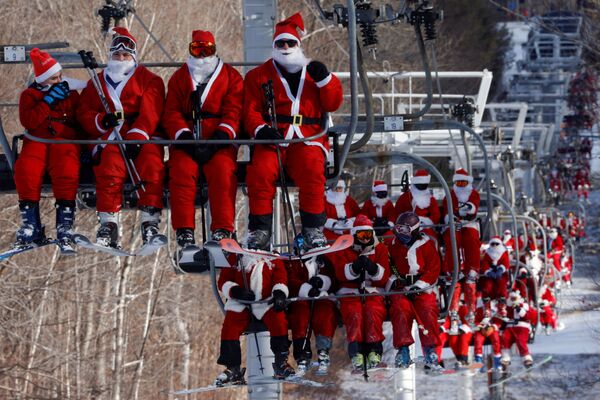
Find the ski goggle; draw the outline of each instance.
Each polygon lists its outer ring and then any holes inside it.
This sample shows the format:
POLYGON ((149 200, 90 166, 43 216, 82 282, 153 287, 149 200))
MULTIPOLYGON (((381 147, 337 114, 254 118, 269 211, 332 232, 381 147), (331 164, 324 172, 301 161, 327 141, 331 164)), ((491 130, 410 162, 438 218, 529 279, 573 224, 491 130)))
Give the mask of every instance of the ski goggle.
POLYGON ((387 198, 388 194, 388 192, 386 191, 379 191, 377 192, 376 193, 376 197, 380 199, 382 199, 387 198))
POLYGON ((131 39, 125 36, 118 36, 113 38, 109 50, 111 54, 117 51, 123 51, 131 53, 131 54, 135 54, 136 50, 136 46, 135 42, 131 39))
POLYGON ((194 41, 189 43, 189 51, 190 55, 196 58, 202 58, 212 56, 216 54, 216 44, 208 41, 194 41))
POLYGON ((468 186, 469 182, 468 181, 460 180, 458 181, 456 181, 455 184, 457 187, 464 187, 468 186))
POLYGON ((360 230, 355 233, 355 237, 360 241, 365 242, 372 240, 374 236, 374 231, 372 230, 360 230))
POLYGON ((275 41, 274 44, 275 47, 280 49, 285 47, 286 43, 288 47, 288 48, 292 48, 298 45, 298 43, 296 40, 288 39, 281 39, 275 41))

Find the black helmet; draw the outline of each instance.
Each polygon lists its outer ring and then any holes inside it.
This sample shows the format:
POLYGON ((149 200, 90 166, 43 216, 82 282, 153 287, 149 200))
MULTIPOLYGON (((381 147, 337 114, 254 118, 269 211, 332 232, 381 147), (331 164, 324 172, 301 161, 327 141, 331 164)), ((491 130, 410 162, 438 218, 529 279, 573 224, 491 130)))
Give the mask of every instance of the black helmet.
POLYGON ((409 244, 413 242, 418 237, 420 229, 420 220, 418 216, 413 212, 405 212, 400 214, 393 229, 395 235, 398 240, 404 244, 409 244))

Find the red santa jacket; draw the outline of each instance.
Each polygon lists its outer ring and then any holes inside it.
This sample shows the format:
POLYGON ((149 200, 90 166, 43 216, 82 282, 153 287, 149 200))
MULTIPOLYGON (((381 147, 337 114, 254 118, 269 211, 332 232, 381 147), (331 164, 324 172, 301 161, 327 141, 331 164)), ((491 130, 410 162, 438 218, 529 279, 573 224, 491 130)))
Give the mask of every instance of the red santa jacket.
MULTIPOLYGON (((425 234, 421 233, 419 238, 408 248, 402 244, 395 238, 390 243, 389 248, 392 264, 400 275, 417 275, 418 279, 414 284, 421 288, 424 288, 436 283, 440 274, 441 263, 438 251, 433 240, 425 234)), ((399 277, 392 275, 388 281, 387 288, 391 288, 393 282, 399 277)), ((426 293, 430 293, 433 289, 429 289, 426 293)))
MULTIPOLYGON (((243 94, 243 81, 239 72, 229 65, 220 60, 216 68, 209 80, 201 98, 202 104, 202 110, 205 114, 202 118, 202 138, 211 138, 217 129, 227 133, 231 139, 235 138, 239 132, 242 108, 243 94)), ((180 133, 186 130, 193 131, 191 94, 196 88, 187 64, 179 68, 170 79, 168 85, 168 90, 162 124, 170 139, 177 139, 180 133)))
POLYGON ((548 287, 548 286, 544 284, 541 289, 540 292, 540 297, 539 306, 542 307, 551 306, 555 306, 556 304, 556 299, 552 292, 552 289, 548 287))
MULTIPOLYGON (((278 128, 283 134, 286 139, 309 137, 322 131, 322 127, 318 124, 301 124, 301 118, 321 119, 324 112, 332 112, 337 110, 342 103, 342 87, 340 81, 335 75, 331 74, 322 81, 316 82, 307 74, 305 66, 302 70, 296 98, 292 96, 288 83, 283 77, 272 59, 270 59, 261 65, 247 73, 244 80, 244 101, 243 112, 245 129, 253 138, 257 131, 269 121, 262 85, 272 80, 275 99, 275 108, 278 115, 284 115, 296 118, 298 124, 278 122, 278 128)), ((310 142, 304 142, 308 145, 316 145, 320 147, 327 153, 329 146, 327 135, 310 142)))
POLYGON ((388 221, 390 226, 393 226, 395 221, 396 217, 395 209, 393 203, 388 199, 382 207, 373 203, 372 199, 368 199, 363 205, 360 213, 365 215, 371 219, 371 220, 375 220, 375 218, 383 218, 388 221))
POLYGON ((329 265, 318 262, 315 257, 302 262, 298 259, 288 260, 284 260, 287 273, 290 297, 308 297, 308 293, 312 287, 308 282, 312 277, 317 276, 323 280, 323 285, 318 296, 327 296, 329 292, 333 292, 334 273, 329 265))
POLYGON ((428 203, 425 199, 419 199, 418 201, 413 196, 413 194, 410 190, 403 193, 397 200, 395 205, 396 217, 405 212, 412 211, 418 216, 422 224, 431 225, 439 224, 441 217, 440 207, 434 197, 430 194, 428 203))
POLYGON ((561 254, 564 248, 564 242, 561 235, 560 234, 555 238, 557 239, 551 239, 550 242, 550 252, 553 254, 561 254))
POLYGON ((42 100, 48 93, 41 90, 41 86, 34 83, 22 92, 19 101, 19 116, 21 124, 31 135, 42 138, 76 139, 79 135, 77 128, 76 111, 79 100, 79 94, 75 91, 70 91, 69 96, 64 100, 57 102, 55 106, 51 108, 42 100))
POLYGON ((355 200, 348 195, 344 204, 338 205, 330 204, 326 198, 325 205, 325 212, 327 217, 325 225, 325 229, 334 230, 333 226, 335 222, 346 220, 347 222, 346 230, 349 230, 352 226, 353 218, 360 214, 360 208, 355 200))
MULTIPOLYGON (((138 140, 149 139, 153 136, 158 136, 156 131, 164 108, 165 94, 164 83, 160 77, 142 66, 137 66, 134 72, 125 79, 115 88, 106 84, 103 71, 99 75, 104 94, 109 104, 111 112, 123 111, 125 119, 121 127, 116 127, 123 139, 138 140)), ((78 114, 79 121, 90 137, 95 138, 114 139, 114 129, 109 131, 103 129, 100 124, 105 111, 91 80, 82 92, 78 114)))
POLYGON ((518 306, 507 306, 507 316, 510 320, 507 324, 507 328, 516 326, 517 327, 531 328, 531 321, 532 315, 531 310, 528 303, 524 302, 518 306))
MULTIPOLYGON (((479 229, 479 224, 475 220, 480 202, 480 196, 477 190, 473 189, 465 201, 460 201, 461 205, 465 204, 459 211, 459 200, 453 189, 451 191, 451 199, 453 207, 453 212, 455 217, 459 218, 462 224, 462 228, 472 228, 479 229)), ((444 222, 448 224, 448 211, 446 203, 446 197, 442 202, 442 214, 444 217, 444 222)))
MULTIPOLYGON (((506 239, 503 243, 507 250, 511 251, 511 252, 515 250, 515 240, 513 236, 511 234, 510 238, 506 239)), ((519 247, 519 251, 523 251, 524 247, 523 240, 520 236, 518 239, 519 247)))
POLYGON ((499 330, 502 325, 502 320, 496 316, 497 308, 491 304, 493 302, 488 303, 488 305, 484 304, 482 301, 478 300, 477 307, 475 311, 475 318, 474 322, 476 327, 476 331, 481 331, 491 326, 497 331, 499 330))
POLYGON ((580 171, 578 171, 574 179, 574 186, 576 187, 580 186, 585 187, 586 184, 589 188, 589 177, 585 175, 580 171))
POLYGON ((579 228, 579 221, 577 217, 574 216, 567 219, 567 223, 568 231, 570 237, 576 237, 578 236, 579 228))
MULTIPOLYGON (((242 312, 247 306, 231 298, 230 293, 231 288, 235 286, 240 286, 245 287, 253 291, 257 300, 262 300, 270 297, 275 290, 282 290, 285 294, 289 296, 289 290, 287 284, 287 276, 285 268, 281 260, 262 260, 251 258, 246 258, 241 262, 242 267, 236 266, 229 268, 222 269, 218 281, 218 287, 226 298, 225 311, 242 312)), ((267 303, 251 304, 252 313, 260 320, 271 306, 267 303)))
POLYGON ((387 247, 381 243, 377 243, 374 248, 368 249, 361 254, 351 247, 341 251, 327 254, 326 257, 333 266, 336 280, 340 288, 337 293, 340 294, 355 293, 359 293, 359 288, 362 284, 359 280, 360 276, 356 275, 352 270, 352 264, 360 255, 364 255, 377 264, 378 268, 376 273, 372 275, 365 273, 365 290, 369 293, 381 292, 381 288, 385 286, 390 274, 389 256, 387 247))
POLYGON ((490 247, 485 251, 480 264, 480 273, 484 274, 490 269, 493 264, 504 269, 503 273, 504 272, 508 272, 510 266, 509 255, 508 251, 505 249, 496 252, 490 247))
POLYGON ((556 177, 551 177, 549 183, 549 188, 556 193, 560 193, 561 189, 561 183, 560 178, 556 177))

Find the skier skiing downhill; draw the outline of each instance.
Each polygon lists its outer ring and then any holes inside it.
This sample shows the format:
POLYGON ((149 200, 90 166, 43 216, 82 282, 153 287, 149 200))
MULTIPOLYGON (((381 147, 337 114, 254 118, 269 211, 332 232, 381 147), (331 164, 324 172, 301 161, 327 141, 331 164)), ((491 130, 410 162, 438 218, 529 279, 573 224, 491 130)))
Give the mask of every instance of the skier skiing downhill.
POLYGON ((240 337, 250 324, 252 317, 260 320, 265 324, 271 336, 270 345, 274 355, 274 378, 283 379, 295 373, 293 368, 288 364, 289 344, 287 332, 288 328, 285 313, 286 302, 289 292, 286 271, 282 261, 278 260, 270 261, 259 257, 243 256, 237 266, 223 269, 218 280, 218 286, 226 300, 225 309, 225 316, 221 331, 220 355, 216 363, 226 366, 226 370, 216 378, 215 385, 243 383, 243 371, 241 367, 241 358, 240 337), (272 301, 268 303, 244 304, 237 300, 252 302, 266 299, 272 296, 272 301))
MULTIPOLYGON (((313 257, 303 262, 298 259, 284 260, 288 278, 288 284, 291 297, 310 297, 316 299, 309 301, 296 301, 291 303, 287 312, 289 327, 292 332, 293 354, 297 364, 297 375, 303 376, 310 366, 312 355, 310 340, 311 330, 315 335, 315 341, 319 366, 316 374, 324 375, 328 372, 330 361, 329 353, 336 327, 336 302, 332 299, 318 299, 335 291, 335 276, 332 266, 321 257, 313 257)), ((304 247, 302 235, 298 234, 294 242, 295 251, 300 255, 304 247)))
POLYGON ((244 106, 243 110, 245 130, 256 140, 253 157, 247 172, 247 180, 250 212, 249 217, 247 247, 265 250, 269 245, 272 228, 273 201, 276 190, 275 184, 282 166, 299 188, 299 206, 303 234, 307 248, 326 246, 326 240, 322 230, 326 220, 324 198, 325 178, 324 169, 329 143, 326 135, 312 141, 276 146, 259 144, 261 140, 304 138, 316 135, 324 130, 321 123, 326 113, 336 111, 342 103, 342 87, 338 78, 329 72, 323 63, 305 58, 300 37, 304 32, 304 25, 301 15, 297 13, 276 25, 273 40, 273 58, 247 73, 244 82, 244 106), (270 80, 273 87, 277 126, 273 126, 268 115, 263 88, 270 80), (277 149, 279 149, 283 166, 279 165, 277 149))
POLYGON ((507 291, 508 273, 510 269, 509 253, 498 236, 494 236, 490 240, 481 260, 480 271, 482 275, 479 279, 479 289, 481 292, 483 300, 486 303, 493 299, 498 301, 498 311, 501 315, 505 315, 505 309, 504 305, 506 301, 507 291))
MULTIPOLYGON (((369 218, 361 214, 356 217, 351 233, 354 237, 354 245, 342 251, 327 254, 326 257, 334 267, 335 273, 339 288, 337 295, 375 293, 381 292, 389 277, 389 254, 386 246, 381 243, 376 243, 373 225, 369 218)), ((359 372, 366 368, 376 367, 381 363, 384 335, 381 327, 386 316, 386 310, 383 296, 374 295, 361 297, 344 297, 339 299, 342 318, 345 325, 348 345, 348 352, 354 372, 359 372)))
MULTIPOLYGON (((19 201, 22 224, 17 233, 15 247, 32 244, 40 244, 46 240, 44 227, 41 223, 39 205, 42 182, 46 171, 50 176, 55 197, 57 238, 61 241, 61 249, 67 252, 74 251, 72 240, 72 231, 75 215, 75 199, 78 187, 80 160, 79 156, 80 150, 77 144, 48 144, 32 141, 26 138, 14 168, 14 178, 19 201)), ((79 99, 78 93, 69 86, 69 82, 62 77, 62 66, 47 53, 34 48, 30 53, 36 81, 21 93, 19 104, 19 116, 21 124, 32 136, 59 141, 63 139, 81 139, 81 132, 77 129, 76 116, 76 109, 79 99)))
POLYGON ((503 366, 507 367, 511 362, 510 352, 511 346, 516 343, 518 354, 522 357, 524 366, 529 369, 533 364, 533 360, 529 352, 527 343, 531 326, 531 311, 528 303, 522 296, 520 289, 511 291, 507 300, 508 312, 507 316, 508 320, 506 327, 502 335, 502 357, 501 362, 503 366))
MULTIPOLYGON (((418 215, 422 225, 434 225, 439 223, 441 218, 440 210, 437 202, 428 188, 431 178, 430 174, 425 169, 418 169, 415 173, 411 180, 410 190, 402 194, 397 200, 395 206, 396 215, 398 216, 404 212, 411 211, 418 215)), ((437 239, 438 235, 433 227, 421 227, 421 231, 433 239, 437 247, 437 239)))
POLYGON ((335 240, 339 235, 346 234, 351 230, 356 216, 360 213, 360 208, 357 203, 346 191, 346 185, 343 180, 339 180, 333 188, 329 189, 325 192, 326 200, 325 204, 326 220, 324 227, 324 234, 328 240, 335 240))
MULTIPOLYGON (((461 269, 459 276, 460 280, 454 292, 450 307, 451 318, 453 322, 450 331, 455 334, 458 324, 458 300, 464 291, 465 304, 469 311, 468 320, 472 321, 475 308, 476 282, 479 274, 480 254, 479 224, 476 220, 480 199, 478 191, 472 187, 473 178, 463 169, 457 169, 453 177, 454 184, 451 190, 451 198, 454 216, 460 225, 456 231, 457 250, 459 251, 459 261, 461 269)), ((443 268, 444 273, 448 276, 452 273, 453 265, 453 258, 451 248, 450 232, 447 226, 444 233, 444 241, 446 250, 443 268)), ((442 202, 442 214, 444 218, 444 223, 448 224, 448 213, 445 198, 442 202)))
MULTIPOLYGON (((142 66, 138 65, 137 54, 137 42, 128 30, 122 27, 116 27, 112 29, 113 35, 109 49, 109 60, 107 66, 99 75, 103 92, 112 112, 106 113, 98 93, 90 80, 82 93, 78 115, 79 121, 90 138, 113 139, 119 132, 124 140, 149 140, 159 135, 157 129, 163 110, 165 95, 164 83, 160 77, 142 66)), ((123 186, 127 177, 126 162, 117 145, 96 145, 92 151, 95 163, 94 170, 96 180, 97 208, 100 225, 96 236, 98 245, 109 247, 118 247, 118 214, 121 208, 123 186)), ((153 236, 158 233, 162 203, 164 174, 164 151, 162 145, 146 144, 126 144, 125 157, 134 162, 144 187, 137 187, 139 198, 137 204, 141 212, 141 231, 144 244, 153 236)))
POLYGON ((370 218, 373 222, 375 231, 377 236, 381 236, 391 234, 390 229, 394 225, 396 214, 394 206, 389 197, 388 187, 385 181, 377 180, 373 182, 371 198, 365 201, 360 212, 370 218))
POLYGON ((435 349, 439 341, 439 328, 437 320, 439 311, 435 294, 430 286, 437 282, 440 272, 440 258, 434 241, 420 231, 420 219, 414 212, 405 212, 399 216, 393 229, 395 237, 389 245, 389 249, 391 256, 393 273, 389 279, 386 287, 391 291, 403 291, 407 294, 390 295, 390 318, 393 328, 393 345, 398 350, 395 360, 396 367, 407 368, 411 363, 409 347, 414 341, 411 331, 414 319, 421 327, 421 342, 424 350, 427 370, 436 370, 441 369, 435 349), (410 291, 427 289, 416 293, 410 291))
MULTIPOLYGON (((220 140, 235 139, 239 131, 242 106, 243 82, 241 75, 230 65, 224 63, 216 54, 217 49, 215 39, 212 32, 197 30, 192 32, 192 39, 189 45, 189 56, 186 64, 178 69, 169 80, 168 91, 162 123, 170 139, 181 140, 194 139, 196 133, 199 139, 213 139, 220 140), (201 124, 199 132, 194 133, 196 123, 201 124), (202 106, 199 115, 195 115, 195 108, 202 106)), ((232 145, 206 144, 180 144, 171 147, 169 155, 169 184, 172 221, 173 227, 176 231, 178 246, 183 247, 194 244, 196 183, 203 173, 208 184, 208 195, 210 202, 212 239, 217 241, 232 237, 234 229, 235 201, 237 186, 237 148, 232 145)))

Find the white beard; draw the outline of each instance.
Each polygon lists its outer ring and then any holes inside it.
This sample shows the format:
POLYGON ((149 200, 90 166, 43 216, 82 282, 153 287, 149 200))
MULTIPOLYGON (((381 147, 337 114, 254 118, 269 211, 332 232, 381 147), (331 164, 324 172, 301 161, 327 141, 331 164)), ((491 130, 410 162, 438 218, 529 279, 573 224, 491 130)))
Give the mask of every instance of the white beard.
POLYGON ((345 202, 347 197, 347 193, 343 192, 326 191, 326 198, 327 202, 333 205, 343 205, 345 202))
POLYGON ((414 185, 411 185, 410 190, 413 199, 412 202, 413 210, 417 207, 423 209, 427 209, 431 202, 431 195, 429 189, 421 190, 417 189, 414 185))
POLYGON ((294 46, 296 47, 285 49, 287 50, 274 48, 272 51, 272 56, 275 61, 286 69, 289 73, 295 73, 301 70, 305 66, 309 63, 309 59, 306 58, 302 49, 298 46, 294 46))
POLYGON ((509 241, 512 237, 512 235, 504 235, 503 238, 503 243, 505 243, 509 241))
POLYGON ((383 207, 389 200, 387 197, 382 199, 379 198, 375 196, 371 196, 371 201, 375 207, 383 207))
POLYGON ((458 187, 455 185, 453 185, 453 190, 459 202, 464 203, 468 202, 470 196, 472 192, 473 188, 471 184, 470 184, 465 187, 458 187))
POLYGON ((105 72, 110 78, 113 82, 117 83, 122 81, 131 72, 136 68, 136 64, 135 60, 123 61, 109 60, 106 67, 105 72))
POLYGON ((500 245, 501 246, 491 246, 486 249, 486 253, 489 255, 493 262, 497 262, 505 251, 507 250, 504 246, 500 245))
POLYGON ((216 56, 211 56, 203 58, 197 58, 190 56, 186 62, 189 70, 194 80, 198 83, 202 83, 206 81, 211 75, 215 70, 219 62, 219 58, 216 56))

